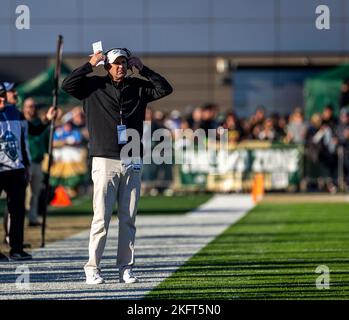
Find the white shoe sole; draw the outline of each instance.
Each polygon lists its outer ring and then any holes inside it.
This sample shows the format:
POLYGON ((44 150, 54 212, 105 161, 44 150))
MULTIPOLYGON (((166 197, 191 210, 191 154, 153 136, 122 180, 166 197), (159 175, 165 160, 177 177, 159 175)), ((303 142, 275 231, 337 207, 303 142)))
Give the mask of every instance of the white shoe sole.
POLYGON ((105 283, 104 282, 104 280, 92 281, 90 281, 86 280, 86 284, 91 285, 97 285, 105 283))
POLYGON ((139 280, 135 278, 131 279, 126 281, 122 279, 120 279, 120 283, 131 284, 139 282, 139 280))

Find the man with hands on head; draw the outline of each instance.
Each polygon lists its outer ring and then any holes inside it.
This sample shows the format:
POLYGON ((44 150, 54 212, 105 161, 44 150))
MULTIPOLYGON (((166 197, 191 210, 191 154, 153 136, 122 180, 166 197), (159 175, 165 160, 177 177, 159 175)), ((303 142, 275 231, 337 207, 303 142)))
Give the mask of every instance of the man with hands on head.
MULTIPOLYGON (((83 107, 86 114, 87 126, 90 138, 89 145, 89 154, 92 159, 92 179, 94 184, 93 205, 94 214, 91 226, 89 249, 89 259, 84 268, 87 284, 100 284, 104 282, 101 273, 100 264, 106 241, 108 229, 115 202, 118 202, 118 210, 119 228, 117 258, 116 264, 119 270, 119 281, 125 283, 134 283, 139 280, 133 275, 132 268, 134 264, 134 247, 136 230, 135 221, 140 193, 142 161, 134 162, 129 162, 122 158, 122 147, 131 141, 127 138, 126 129, 135 129, 141 142, 143 131, 143 124, 147 103, 169 95, 173 90, 170 84, 162 76, 145 66, 139 57, 132 56, 127 49, 115 48, 104 53, 99 52, 91 56, 90 61, 75 70, 63 81, 62 88, 74 97, 83 101, 83 107), (100 61, 104 61, 104 67, 107 72, 107 76, 88 76, 100 61), (127 69, 136 68, 141 76, 148 80, 127 76, 127 69)), ((133 153, 132 158, 142 158, 143 148, 140 142, 138 155, 133 153)))

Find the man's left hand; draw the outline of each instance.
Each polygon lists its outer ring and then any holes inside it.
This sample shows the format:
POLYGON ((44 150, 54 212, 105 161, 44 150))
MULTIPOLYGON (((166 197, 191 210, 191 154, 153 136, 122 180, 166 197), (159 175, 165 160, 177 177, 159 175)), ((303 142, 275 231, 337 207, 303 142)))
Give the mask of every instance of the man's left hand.
POLYGON ((60 109, 56 108, 53 107, 55 106, 51 106, 48 110, 46 114, 46 116, 47 120, 51 121, 52 119, 56 119, 57 115, 59 115, 60 111, 60 109))
POLYGON ((129 66, 131 67, 135 66, 140 72, 143 68, 143 64, 139 57, 133 56, 129 58, 128 61, 129 66))

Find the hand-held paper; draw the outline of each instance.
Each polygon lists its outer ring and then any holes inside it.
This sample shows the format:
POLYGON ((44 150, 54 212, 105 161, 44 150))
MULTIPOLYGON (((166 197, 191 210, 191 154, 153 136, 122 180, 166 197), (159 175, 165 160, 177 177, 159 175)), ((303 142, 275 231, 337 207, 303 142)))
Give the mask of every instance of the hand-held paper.
MULTIPOLYGON (((93 52, 94 54, 100 51, 103 52, 102 43, 102 41, 97 41, 99 42, 96 42, 92 44, 93 50, 93 52)), ((96 66, 103 65, 104 65, 104 61, 99 61, 101 62, 98 62, 96 66)))

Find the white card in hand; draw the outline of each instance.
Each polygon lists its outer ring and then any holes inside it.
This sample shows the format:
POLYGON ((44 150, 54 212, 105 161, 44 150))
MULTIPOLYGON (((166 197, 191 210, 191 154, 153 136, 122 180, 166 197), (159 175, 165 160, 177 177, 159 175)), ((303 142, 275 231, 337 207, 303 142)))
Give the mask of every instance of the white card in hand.
MULTIPOLYGON (((99 41, 92 44, 93 50, 93 52, 94 54, 100 51, 103 52, 102 43, 103 42, 99 41)), ((102 65, 104 65, 104 61, 99 61, 101 62, 98 62, 97 66, 102 65)))

